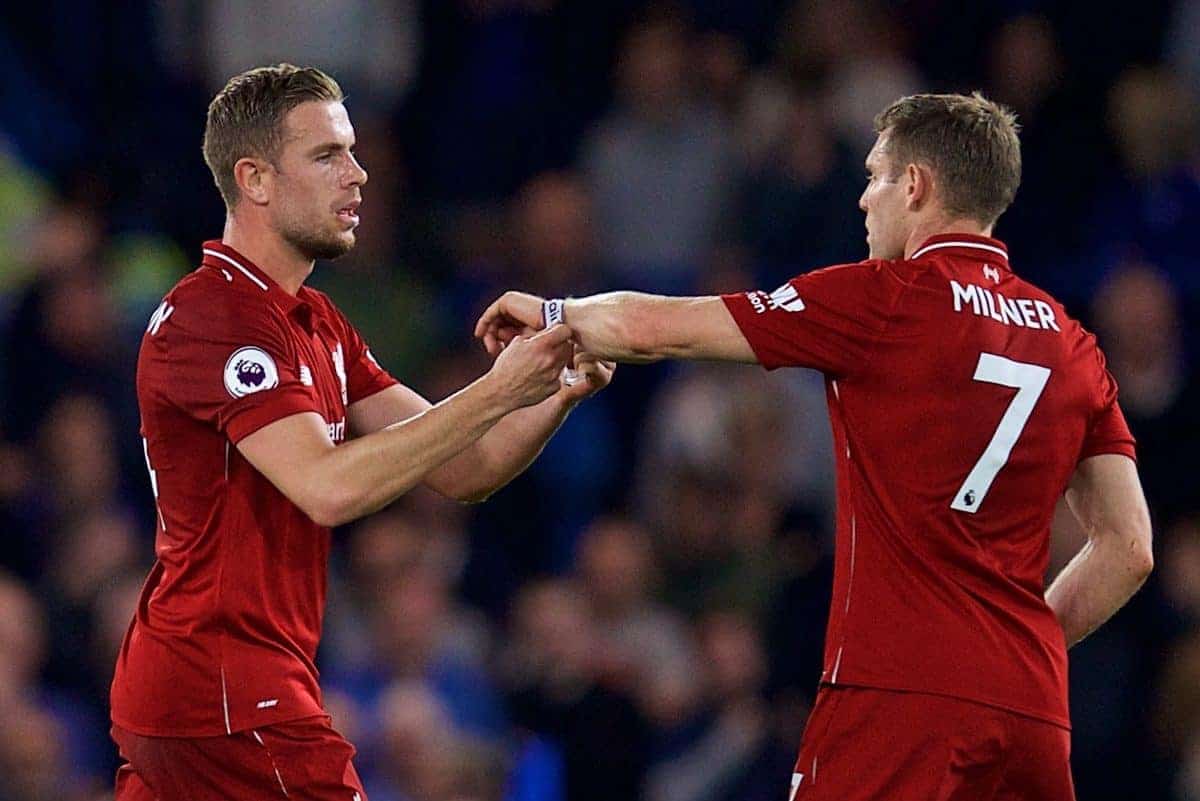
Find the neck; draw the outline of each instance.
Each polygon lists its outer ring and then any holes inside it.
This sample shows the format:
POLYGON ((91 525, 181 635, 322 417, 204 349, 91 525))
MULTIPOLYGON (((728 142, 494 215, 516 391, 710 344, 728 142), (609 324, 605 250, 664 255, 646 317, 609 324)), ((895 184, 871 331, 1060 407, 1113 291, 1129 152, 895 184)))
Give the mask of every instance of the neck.
POLYGON ((295 295, 313 269, 314 262, 299 252, 276 232, 264 226, 258 226, 239 221, 233 214, 228 214, 221 241, 245 256, 270 277, 288 294, 295 295))
POLYGON ((976 221, 962 218, 956 219, 948 219, 940 218, 917 224, 910 234, 905 245, 904 258, 909 259, 916 250, 926 241, 933 236, 945 234, 967 234, 977 236, 992 237, 993 226, 983 226, 976 221))

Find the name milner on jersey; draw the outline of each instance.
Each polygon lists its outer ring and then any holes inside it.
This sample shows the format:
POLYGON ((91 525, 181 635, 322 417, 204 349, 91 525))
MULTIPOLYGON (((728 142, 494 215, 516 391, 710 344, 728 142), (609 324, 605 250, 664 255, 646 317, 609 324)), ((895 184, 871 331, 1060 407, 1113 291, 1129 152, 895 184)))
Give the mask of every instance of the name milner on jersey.
POLYGON ((964 309, 968 309, 977 316, 987 317, 1003 324, 1034 329, 1061 331, 1056 321, 1053 308, 1045 301, 1026 298, 1010 299, 996 291, 969 283, 964 286, 951 278, 950 282, 953 296, 954 310, 961 313, 964 309))

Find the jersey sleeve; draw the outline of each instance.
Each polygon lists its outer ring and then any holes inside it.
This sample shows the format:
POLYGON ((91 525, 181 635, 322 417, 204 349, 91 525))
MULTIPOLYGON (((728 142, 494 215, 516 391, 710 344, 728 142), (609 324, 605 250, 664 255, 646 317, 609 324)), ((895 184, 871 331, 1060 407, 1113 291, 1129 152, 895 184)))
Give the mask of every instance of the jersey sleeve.
POLYGON ((335 308, 335 313, 343 331, 344 341, 346 345, 346 377, 347 405, 352 404, 400 382, 382 368, 370 350, 360 332, 335 308))
POLYGON ((768 369, 790 366, 815 368, 835 377, 847 375, 866 364, 873 345, 883 336, 901 284, 889 273, 886 262, 871 261, 827 268, 796 276, 771 293, 759 290, 725 295, 723 300, 761 364, 768 369))
POLYGON ((1118 384, 1107 368, 1103 355, 1097 346, 1095 350, 1097 362, 1096 408, 1091 417, 1079 460, 1102 454, 1120 454, 1136 460, 1135 441, 1118 402, 1118 384))
POLYGON ((296 354, 282 322, 269 309, 248 304, 235 308, 195 308, 182 301, 159 335, 164 337, 160 357, 165 366, 166 379, 158 389, 166 400, 190 416, 215 426, 235 444, 258 429, 294 413, 321 411, 317 396, 299 379, 296 354))

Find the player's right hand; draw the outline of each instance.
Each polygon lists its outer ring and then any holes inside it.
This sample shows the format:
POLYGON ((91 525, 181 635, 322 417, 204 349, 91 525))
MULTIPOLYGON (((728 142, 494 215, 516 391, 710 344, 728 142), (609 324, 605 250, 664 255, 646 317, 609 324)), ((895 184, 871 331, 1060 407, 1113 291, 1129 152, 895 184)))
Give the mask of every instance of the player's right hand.
POLYGON ((531 336, 517 335, 500 352, 488 374, 498 388, 499 393, 516 408, 539 403, 559 391, 561 370, 573 363, 574 347, 571 341, 572 332, 566 325, 556 325, 531 336))
POLYGON ((526 329, 539 329, 544 325, 543 314, 543 298, 531 294, 513 291, 509 291, 492 303, 483 313, 477 322, 475 329, 475 336, 481 339, 489 353, 495 356, 516 336, 526 329))

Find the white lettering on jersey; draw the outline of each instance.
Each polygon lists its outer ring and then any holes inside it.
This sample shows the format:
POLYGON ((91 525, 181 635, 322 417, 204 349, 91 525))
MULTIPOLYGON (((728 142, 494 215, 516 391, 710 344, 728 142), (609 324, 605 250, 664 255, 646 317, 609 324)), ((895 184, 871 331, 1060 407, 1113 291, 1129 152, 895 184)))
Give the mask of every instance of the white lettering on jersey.
POLYGON ((341 344, 339 342, 331 354, 335 372, 341 384, 341 393, 343 405, 348 405, 347 379, 345 369, 344 352, 341 344))
POLYGON ((771 309, 780 309, 790 312, 798 312, 806 309, 803 301, 798 295, 798 290, 791 284, 787 283, 778 288, 770 294, 768 304, 771 309))
POLYGON ((300 365, 299 370, 299 379, 304 386, 313 386, 313 381, 310 368, 306 365, 300 365))
POLYGON ((161 327, 175 310, 165 299, 152 315, 148 323, 147 332, 152 336, 156 335, 161 327))
POLYGON ((762 314, 766 312, 767 308, 762 298, 767 297, 765 293, 756 290, 747 292, 746 295, 752 306, 757 314, 762 314))
POLYGON ((335 443, 341 443, 345 438, 345 426, 346 428, 345 417, 335 423, 328 423, 327 428, 328 434, 331 440, 335 443))
POLYGON ((967 309, 977 316, 987 317, 1003 324, 1034 329, 1061 331, 1056 319, 1053 308, 1045 301, 1026 298, 1011 299, 994 290, 990 290, 974 284, 961 285, 956 280, 950 280, 954 310, 960 313, 967 309))

